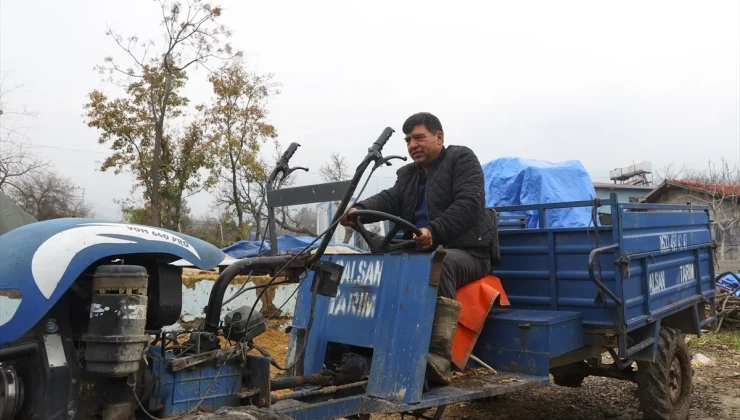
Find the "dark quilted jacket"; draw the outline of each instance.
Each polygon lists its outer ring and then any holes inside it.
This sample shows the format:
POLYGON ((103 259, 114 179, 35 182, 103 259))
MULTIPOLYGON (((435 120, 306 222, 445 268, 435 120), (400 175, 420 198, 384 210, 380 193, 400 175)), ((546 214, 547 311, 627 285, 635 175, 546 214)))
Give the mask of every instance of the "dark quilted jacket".
MULTIPOLYGON (((432 164, 429 170, 427 184, 427 209, 430 229, 435 244, 451 248, 467 248, 481 256, 487 255, 494 238, 493 220, 485 209, 484 177, 480 163, 473 151, 467 147, 453 145, 443 149, 440 155, 432 164)), ((397 180, 394 186, 375 195, 357 203, 354 207, 388 213, 399 216, 412 223, 417 197, 417 185, 422 169, 417 163, 410 163, 397 170, 397 180)), ((364 224, 375 221, 363 217, 364 224)), ((410 238, 413 234, 406 232, 405 238, 410 238)))

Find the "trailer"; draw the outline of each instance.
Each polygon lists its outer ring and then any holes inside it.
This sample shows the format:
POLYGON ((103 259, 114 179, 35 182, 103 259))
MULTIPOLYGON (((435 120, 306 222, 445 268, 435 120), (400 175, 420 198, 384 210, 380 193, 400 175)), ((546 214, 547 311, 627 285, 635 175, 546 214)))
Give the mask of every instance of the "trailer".
MULTIPOLYGON (((636 382, 644 418, 686 419, 692 398, 692 371, 684 334, 702 335, 702 329, 715 321, 714 258, 708 207, 619 203, 613 194, 610 199, 489 209, 498 226, 498 262, 481 284, 492 280, 508 303, 493 306, 465 353, 463 370, 485 366, 496 372, 456 376, 450 385, 433 386, 424 378, 444 247, 430 253, 407 252, 408 243, 395 237, 401 228, 417 229, 393 215, 374 212, 374 217, 393 222, 393 228, 381 237, 356 226, 369 245, 369 253, 333 255, 324 252, 336 226, 370 164, 373 171, 390 163, 380 152, 394 131, 388 127, 369 149, 350 182, 269 191, 268 208, 342 198, 338 211, 315 251, 232 260, 209 244, 179 233, 145 226, 74 219, 33 223, 0 236, 0 298, 5 306, 0 326, 0 419, 123 419, 172 418, 196 420, 226 418, 303 419, 366 418, 375 413, 405 413, 421 418, 441 418, 447 405, 548 386, 552 375, 556 385, 577 387, 590 375, 636 382), (298 283, 287 361, 276 360, 253 342, 265 329, 266 319, 252 305, 222 314, 227 288, 237 275, 271 275, 263 290, 277 284, 298 283), (162 329, 178 320, 182 304, 180 286, 183 263, 203 269, 219 268, 201 327, 181 332, 162 329), (574 228, 548 228, 547 212, 589 206, 594 216, 592 225, 574 228), (518 212, 536 210, 540 222, 537 228, 527 228, 518 212), (598 224, 598 209, 606 205, 614 216, 611 226, 598 224), (284 373, 270 379, 271 365, 284 373)), ((294 142, 271 175, 291 173, 288 161, 298 147, 294 142)))

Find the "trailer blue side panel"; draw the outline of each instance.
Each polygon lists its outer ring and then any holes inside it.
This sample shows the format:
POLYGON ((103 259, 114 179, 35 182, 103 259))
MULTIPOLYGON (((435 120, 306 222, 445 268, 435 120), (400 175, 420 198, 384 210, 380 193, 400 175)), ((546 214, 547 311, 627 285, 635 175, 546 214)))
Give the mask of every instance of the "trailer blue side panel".
POLYGON ((707 210, 686 210, 686 206, 624 205, 619 206, 622 252, 629 255, 629 271, 625 273, 623 283, 625 299, 624 317, 628 330, 644 326, 652 319, 664 317, 684 308, 702 297, 711 299, 715 292, 715 275, 711 243, 710 218, 707 210))
MULTIPOLYGON (((584 229, 555 229, 525 229, 521 230, 509 229, 499 231, 501 254, 501 265, 494 268, 493 273, 500 278, 513 307, 527 309, 572 311, 583 313, 584 325, 610 327, 614 323, 603 304, 595 302, 597 288, 590 278, 588 268, 589 254, 596 246, 596 233, 592 228, 589 232, 584 229)), ((614 255, 603 253, 600 257, 602 268, 602 282, 619 297, 620 293, 614 267, 614 255)), ((598 230, 600 243, 608 242, 612 236, 611 227, 600 227, 598 230)))
MULTIPOLYGON (((501 264, 492 271, 500 278, 514 308, 581 312, 586 328, 616 328, 625 331, 631 331, 646 325, 653 320, 690 308, 704 298, 712 300, 715 286, 709 215, 707 207, 622 204, 613 200, 602 202, 581 202, 497 208, 501 212, 536 208, 544 221, 547 209, 567 206, 580 207, 608 205, 616 217, 611 226, 580 228, 556 228, 540 227, 535 229, 507 228, 500 230, 501 264), (596 299, 599 288, 596 279, 618 299, 596 299), (606 248, 594 255, 593 276, 589 271, 589 257, 593 249, 606 248)), ((701 313, 696 316, 703 320, 705 314, 701 313)))

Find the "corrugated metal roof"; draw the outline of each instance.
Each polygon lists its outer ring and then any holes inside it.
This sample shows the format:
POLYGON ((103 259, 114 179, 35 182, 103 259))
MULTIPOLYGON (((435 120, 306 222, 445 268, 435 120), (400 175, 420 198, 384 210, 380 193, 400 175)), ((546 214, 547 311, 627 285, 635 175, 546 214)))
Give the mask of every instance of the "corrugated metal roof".
POLYGON ((720 184, 704 183, 696 181, 682 180, 676 180, 672 179, 667 181, 668 183, 676 185, 704 191, 714 194, 720 193, 726 196, 735 195, 740 195, 740 185, 734 184, 720 184))
POLYGON ((740 185, 732 184, 718 184, 704 183, 696 181, 672 179, 667 179, 642 199, 645 201, 651 202, 661 195, 663 191, 671 187, 676 188, 682 188, 695 191, 704 192, 708 194, 720 194, 726 196, 740 196, 740 185))

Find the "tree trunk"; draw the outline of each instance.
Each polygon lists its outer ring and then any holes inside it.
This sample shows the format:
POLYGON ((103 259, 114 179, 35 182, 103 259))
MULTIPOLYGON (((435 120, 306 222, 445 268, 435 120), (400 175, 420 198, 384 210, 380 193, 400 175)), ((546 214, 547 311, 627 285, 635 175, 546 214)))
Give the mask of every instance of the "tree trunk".
POLYGON ((240 236, 242 234, 243 224, 243 210, 241 206, 240 199, 237 187, 237 178, 236 167, 232 163, 231 173, 232 171, 232 192, 234 204, 238 222, 237 230, 240 236))
POLYGON ((181 219, 181 210, 182 206, 181 195, 177 199, 177 201, 175 205, 175 216, 174 218, 172 230, 179 230, 181 219))
POLYGON ((159 104, 159 114, 157 117, 155 125, 155 139, 153 151, 152 178, 153 186, 151 196, 152 224, 156 227, 161 227, 159 191, 160 181, 160 177, 161 155, 164 125, 168 101, 172 86, 172 69, 165 56, 164 62, 164 66, 167 70, 164 92, 159 104))
POLYGON ((151 203, 152 226, 161 227, 159 195, 160 177, 160 155, 163 132, 163 121, 160 119, 155 126, 155 139, 153 153, 152 178, 151 203))

